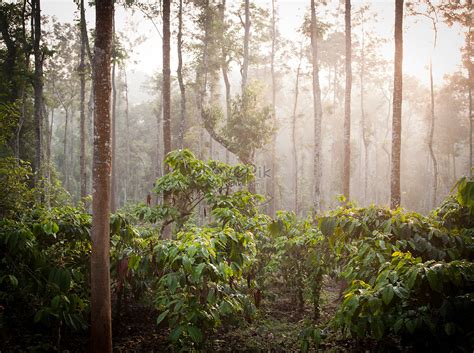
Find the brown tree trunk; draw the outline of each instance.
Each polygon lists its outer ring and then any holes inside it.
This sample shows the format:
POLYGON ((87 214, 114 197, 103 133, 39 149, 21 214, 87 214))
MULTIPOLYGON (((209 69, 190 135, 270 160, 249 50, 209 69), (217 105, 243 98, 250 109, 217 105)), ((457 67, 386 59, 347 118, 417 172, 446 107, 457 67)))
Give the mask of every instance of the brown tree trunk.
POLYGON ((351 100, 352 78, 352 52, 351 29, 351 0, 345 0, 345 62, 346 76, 345 99, 345 103, 344 107, 345 111, 344 118, 344 149, 343 182, 343 194, 349 201, 350 197, 350 176, 351 148, 350 144, 351 126, 351 100))
POLYGON ((401 138, 402 120, 402 75, 403 53, 403 12, 404 0, 396 0, 395 9, 395 33, 394 37, 395 41, 394 70, 393 114, 392 125, 392 135, 391 180, 391 188, 390 207, 395 208, 399 207, 401 202, 400 177, 401 138))
POLYGON ((114 0, 102 0, 96 2, 96 31, 94 63, 95 67, 93 84, 94 88, 94 137, 93 172, 92 235, 91 280, 91 352, 112 353, 112 345, 111 304, 110 285, 110 247, 109 243, 110 231, 110 201, 111 183, 110 179, 111 167, 111 120, 110 111, 111 79, 110 75, 111 55, 113 31, 112 26, 114 14, 114 0))
POLYGON ((36 186, 41 178, 42 146, 42 122, 43 118, 42 114, 43 98, 43 53, 40 47, 41 37, 41 15, 40 0, 32 0, 32 14, 34 22, 33 50, 34 54, 34 109, 35 153, 34 165, 35 175, 34 180, 36 186))
POLYGON ((311 0, 311 37, 312 59, 312 74, 313 96, 314 129, 314 153, 313 157, 314 165, 314 183, 313 206, 315 212, 319 212, 321 204, 321 190, 320 192, 322 170, 321 159, 321 131, 322 115, 321 92, 319 80, 318 50, 317 45, 317 27, 315 7, 315 0, 311 0))
POLYGON ((87 166, 86 145, 87 135, 85 109, 85 90, 86 88, 85 73, 86 65, 85 67, 86 44, 87 29, 85 25, 85 17, 84 0, 80 0, 80 18, 81 38, 80 61, 79 71, 80 79, 80 194, 81 198, 85 198, 87 194, 87 166))
MULTIPOLYGON (((112 175, 111 184, 111 192, 110 201, 111 205, 110 208, 112 213, 115 213, 117 209, 117 175, 116 171, 117 169, 116 160, 117 162, 116 153, 116 119, 117 94, 116 85, 116 64, 117 58, 112 58, 113 61, 112 66, 112 78, 111 76, 112 84, 112 147, 112 162, 111 166, 112 170, 111 177, 112 175)), ((115 20, 113 20, 112 39, 112 46, 115 46, 115 20)))
POLYGON ((183 42, 182 38, 183 34, 183 0, 179 0, 178 23, 177 45, 178 57, 178 61, 177 76, 181 94, 180 119, 179 133, 178 144, 179 148, 183 148, 183 144, 186 119, 186 94, 184 82, 182 72, 183 63, 182 54, 182 46, 183 42))

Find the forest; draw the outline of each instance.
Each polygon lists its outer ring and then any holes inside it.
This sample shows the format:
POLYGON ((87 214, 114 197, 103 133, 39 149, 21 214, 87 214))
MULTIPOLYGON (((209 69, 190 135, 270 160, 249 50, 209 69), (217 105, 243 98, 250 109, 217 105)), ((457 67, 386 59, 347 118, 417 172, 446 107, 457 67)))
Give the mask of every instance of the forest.
POLYGON ((471 0, 94 0, 0 0, 0 352, 473 352, 474 346, 474 183, 473 171, 474 7, 471 0))

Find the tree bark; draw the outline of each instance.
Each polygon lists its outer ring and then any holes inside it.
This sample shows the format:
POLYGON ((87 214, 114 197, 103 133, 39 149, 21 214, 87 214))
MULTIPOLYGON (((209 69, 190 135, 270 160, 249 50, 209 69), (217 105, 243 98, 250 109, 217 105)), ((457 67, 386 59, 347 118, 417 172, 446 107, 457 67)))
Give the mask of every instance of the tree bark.
POLYGON ((313 206, 315 212, 319 212, 321 207, 321 194, 320 190, 322 170, 321 161, 321 131, 322 115, 321 92, 319 80, 318 47, 317 49, 317 25, 315 7, 315 0, 311 0, 311 37, 312 59, 312 74, 313 96, 314 131, 314 153, 313 157, 314 165, 314 184, 313 188, 314 192, 313 197, 313 206))
MULTIPOLYGON (((228 75, 229 68, 227 59, 228 55, 225 40, 225 14, 226 0, 222 0, 220 7, 220 19, 222 26, 221 49, 222 49, 221 68, 225 87, 226 107, 226 119, 229 119, 231 112, 231 90, 230 81, 228 75)), ((230 159, 229 151, 226 147, 225 152, 225 160, 228 164, 230 159)))
POLYGON ((299 62, 296 73, 295 93, 294 100, 292 119, 292 146, 294 162, 294 207, 295 213, 297 216, 299 211, 298 202, 298 180, 299 176, 298 163, 297 147, 296 143, 297 139, 296 133, 297 123, 297 112, 299 93, 299 86, 301 70, 302 61, 304 52, 303 49, 303 43, 301 43, 299 58, 299 62))
POLYGON ((42 114, 43 88, 43 53, 40 47, 41 37, 41 15, 40 0, 32 0, 32 15, 34 19, 34 34, 33 38, 34 66, 34 110, 35 152, 34 167, 35 173, 34 180, 36 187, 41 177, 42 147, 42 122, 43 118, 42 114))
MULTIPOLYGON (((117 147, 116 140, 117 135, 116 132, 116 127, 117 121, 116 114, 117 100, 116 77, 116 64, 117 58, 112 56, 112 78, 111 76, 112 84, 112 162, 111 166, 112 170, 111 191, 111 195, 110 200, 111 204, 110 208, 112 213, 115 213, 117 209, 117 171, 116 145, 117 147)), ((112 40, 112 47, 116 46, 115 41, 115 19, 113 19, 112 40)))
POLYGON ((403 12, 404 0, 396 0, 395 7, 395 33, 394 37, 395 41, 394 70, 393 114, 392 123, 392 135, 391 180, 391 191, 390 204, 391 208, 396 208, 400 206, 401 201, 400 178, 401 137, 402 121, 402 75, 403 53, 403 12))
POLYGON ((343 193, 348 201, 350 198, 350 176, 351 148, 350 144, 351 128, 351 100, 352 78, 352 52, 351 29, 351 0, 345 0, 345 62, 346 76, 345 99, 345 103, 344 107, 345 111, 344 118, 344 147, 343 182, 343 193))
POLYGON ((125 193, 124 202, 127 203, 128 201, 128 196, 130 181, 130 162, 131 158, 130 157, 131 153, 130 146, 130 137, 131 133, 130 128, 129 107, 128 84, 128 80, 126 70, 124 67, 124 79, 125 101, 125 110, 126 132, 127 136, 126 137, 126 174, 125 189, 124 187, 125 193))
POLYGON ((85 17, 84 0, 80 0, 80 17, 81 39, 79 74, 80 78, 80 192, 81 198, 85 198, 87 195, 87 164, 86 147, 87 135, 85 109, 85 97, 86 83, 85 79, 86 69, 85 61, 86 51, 87 29, 85 23, 85 17))
POLYGON ((102 0, 96 2, 96 31, 94 63, 95 67, 93 84, 94 88, 94 131, 93 176, 92 231, 91 280, 91 352, 112 353, 111 299, 110 292, 110 234, 110 202, 111 182, 110 178, 111 168, 111 118, 110 113, 111 77, 110 72, 113 30, 112 26, 114 14, 114 0, 102 0))
MULTIPOLYGON (((171 91, 170 82, 170 4, 171 0, 163 0, 162 7, 163 5, 163 91, 163 130, 164 152, 164 158, 171 150, 171 96, 170 89, 171 91)), ((165 173, 169 173, 169 167, 165 165, 165 173)))
POLYGON ((180 117, 179 135, 178 142, 179 148, 183 148, 184 135, 186 120, 186 92, 182 73, 183 61, 182 56, 182 52, 183 38, 182 40, 183 32, 183 0, 179 0, 178 23, 177 45, 178 57, 178 61, 177 76, 181 94, 180 117))
MULTIPOLYGON (((277 33, 276 28, 276 15, 275 0, 272 0, 272 38, 271 61, 272 92, 272 104, 273 126, 277 127, 276 106, 276 80, 275 65, 276 43, 276 37, 277 33)), ((276 208, 276 170, 277 166, 276 157, 276 143, 277 135, 275 132, 272 138, 271 159, 271 180, 270 195, 271 199, 269 212, 272 217, 275 214, 276 208)), ((295 193, 296 212, 297 214, 297 210, 298 198, 297 193, 295 193)), ((297 167, 296 152, 295 153, 295 165, 297 169, 297 167)), ((297 184, 297 179, 295 179, 295 184, 297 184)))
POLYGON ((248 77, 249 57, 249 52, 250 30, 251 23, 250 20, 250 15, 249 0, 245 0, 245 12, 244 35, 244 49, 243 56, 242 79, 242 96, 244 96, 244 93, 247 86, 248 77))

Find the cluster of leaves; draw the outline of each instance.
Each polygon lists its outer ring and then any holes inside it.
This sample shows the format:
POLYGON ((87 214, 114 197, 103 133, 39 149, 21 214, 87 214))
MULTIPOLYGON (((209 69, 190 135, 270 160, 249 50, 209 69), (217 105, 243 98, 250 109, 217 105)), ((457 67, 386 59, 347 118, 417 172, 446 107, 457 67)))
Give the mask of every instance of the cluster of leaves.
POLYGON ((37 208, 33 211, 25 211, 19 219, 5 218, 0 222, 0 252, 2 256, 0 271, 0 301, 4 309, 0 319, 0 326, 4 329, 28 324, 33 322, 42 326, 60 329, 64 325, 74 331, 87 329, 88 300, 89 294, 87 285, 89 256, 91 244, 89 239, 90 217, 81 210, 67 206, 48 210, 37 208))
POLYGON ((474 268, 472 264, 474 231, 472 221, 473 189, 471 180, 463 179, 457 184, 457 195, 448 199, 428 217, 413 213, 405 213, 400 210, 391 211, 372 207, 365 209, 343 207, 320 219, 321 230, 328 238, 328 243, 336 256, 335 266, 341 269, 341 274, 350 284, 333 324, 346 333, 361 337, 383 338, 387 335, 397 335, 405 339, 409 344, 424 346, 429 349, 446 345, 460 349, 472 346, 474 342, 474 326, 471 319, 474 312, 474 268))
MULTIPOLYGON (((260 275, 262 286, 267 286, 264 281, 274 281, 273 285, 282 285, 292 290, 295 304, 300 310, 304 310, 305 296, 309 298, 314 307, 314 318, 317 319, 319 315, 319 301, 323 275, 327 270, 329 258, 326 249, 323 235, 310 219, 298 219, 293 212, 279 212, 275 220, 268 227, 270 238, 266 240, 271 244, 269 260, 260 275)), ((268 243, 263 243, 262 248, 268 247, 268 243)))

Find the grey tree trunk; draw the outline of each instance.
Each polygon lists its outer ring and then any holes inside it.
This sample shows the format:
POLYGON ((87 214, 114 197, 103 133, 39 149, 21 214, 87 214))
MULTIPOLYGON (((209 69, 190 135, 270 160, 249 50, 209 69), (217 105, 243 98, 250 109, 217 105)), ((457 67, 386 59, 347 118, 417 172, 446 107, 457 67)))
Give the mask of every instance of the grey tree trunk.
POLYGON ((44 55, 40 47, 41 37, 41 9, 40 0, 33 0, 31 4, 32 6, 32 15, 34 22, 33 49, 34 55, 34 111, 35 151, 34 168, 35 174, 33 178, 36 186, 41 178, 42 148, 42 124, 43 118, 42 114, 43 100, 43 63, 44 55))
POLYGON ((247 86, 248 77, 249 57, 250 28, 251 24, 250 19, 250 13, 249 0, 245 0, 245 12, 244 35, 244 51, 243 56, 242 79, 242 95, 244 95, 245 90, 247 86))
POLYGON ((111 300, 110 289, 110 200, 111 184, 110 180, 111 166, 111 123, 110 108, 111 82, 110 72, 112 41, 113 32, 112 25, 114 14, 114 0, 102 0, 96 2, 96 31, 94 63, 95 67, 93 84, 94 88, 94 142, 93 175, 92 232, 91 279, 91 352, 112 353, 112 345, 111 300))
POLYGON ((317 24, 315 8, 315 0, 311 0, 311 37, 312 59, 312 74, 313 96, 314 129, 314 151, 313 155, 314 167, 314 178, 313 182, 314 184, 313 203, 314 211, 319 212, 321 208, 321 189, 320 191, 321 183, 322 170, 321 159, 321 131, 322 115, 321 92, 319 80, 318 48, 317 45, 317 24))
POLYGON ((404 0, 396 0, 395 7, 395 33, 394 37, 395 41, 394 70, 393 114, 392 125, 391 178, 391 186, 390 207, 395 208, 399 207, 401 202, 400 177, 401 138, 402 120, 402 75, 403 53, 403 12, 404 0))
POLYGON ((351 157, 351 148, 350 144, 351 132, 351 101, 352 79, 352 52, 351 29, 351 0, 345 0, 345 67, 346 71, 345 102, 344 107, 345 111, 344 118, 344 147, 343 182, 343 193, 346 199, 350 200, 350 179, 351 175, 350 171, 351 157))
POLYGON ((297 112, 299 93, 299 86, 301 69, 302 61, 304 53, 303 48, 303 43, 301 43, 300 50, 299 58, 299 62, 296 73, 295 92, 293 109, 292 116, 292 149, 294 161, 294 198, 294 206, 295 214, 298 215, 299 209, 299 192, 298 187, 299 171, 297 149, 297 143, 296 145, 297 137, 297 112))
MULTIPOLYGON (((272 103, 273 125, 275 127, 277 126, 276 105, 276 80, 275 65, 276 43, 276 37, 277 33, 276 28, 276 15, 275 0, 272 0, 272 39, 271 62, 272 91, 272 103)), ((269 212, 272 217, 275 213, 277 205, 276 194, 276 174, 277 170, 276 153, 276 142, 277 134, 275 133, 272 138, 271 159, 271 176, 270 195, 271 199, 269 212)), ((298 198, 297 193, 295 193, 296 208, 297 210, 298 198)), ((297 169, 296 153, 295 151, 295 165, 297 169)), ((295 179, 295 184, 297 184, 297 179, 295 179)))
POLYGON ((80 17, 81 39, 79 74, 80 78, 80 194, 81 198, 85 198, 87 194, 87 164, 86 147, 87 135, 85 109, 85 98, 86 82, 85 78, 86 70, 85 60, 86 52, 87 30, 85 23, 85 17, 84 0, 80 0, 80 17))
POLYGON ((182 50, 183 38, 182 40, 183 32, 183 0, 179 0, 178 23, 177 45, 178 57, 178 61, 177 76, 181 94, 180 117, 179 135, 178 142, 179 148, 183 148, 184 133, 185 129, 186 119, 186 94, 184 82, 182 72, 183 63, 182 54, 182 50))

